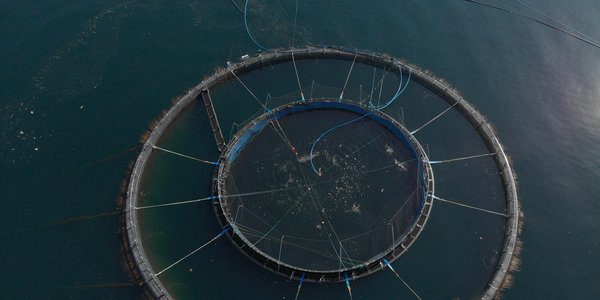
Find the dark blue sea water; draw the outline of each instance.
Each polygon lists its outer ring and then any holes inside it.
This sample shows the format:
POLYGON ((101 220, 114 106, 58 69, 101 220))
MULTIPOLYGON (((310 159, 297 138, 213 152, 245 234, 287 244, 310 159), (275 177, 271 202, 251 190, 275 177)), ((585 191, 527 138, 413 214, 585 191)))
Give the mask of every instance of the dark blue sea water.
MULTIPOLYGON (((138 145, 138 137, 172 100, 213 72, 214 68, 259 50, 246 35, 241 12, 229 1, 4 1, 0 5, 0 230, 0 297, 10 299, 125 299, 141 297, 141 288, 131 284, 123 269, 120 249, 119 222, 115 201, 129 163, 136 157, 134 152, 116 155, 138 145)), ((598 299, 600 292, 600 199, 600 49, 551 28, 508 13, 464 1, 299 1, 295 35, 293 31, 295 1, 251 1, 249 5, 249 24, 258 40, 267 47, 331 44, 368 49, 406 59, 448 80, 493 123, 514 163, 525 217, 521 271, 516 273, 513 287, 505 293, 506 299, 598 299)), ((487 281, 485 264, 469 259, 479 254, 460 244, 478 242, 477 224, 497 221, 438 204, 425 232, 396 267, 423 299, 473 298, 487 281), (455 236, 443 236, 440 228, 457 229, 455 236)), ((254 266, 224 239, 191 258, 164 279, 167 287, 177 298, 234 299, 291 299, 297 285, 254 266)), ((209 239, 219 230, 212 210, 195 207, 148 213, 142 219, 151 263, 164 267, 209 239)), ((145 199, 179 200, 207 196, 212 170, 160 153, 150 165, 154 175, 146 180, 145 199)), ((190 155, 210 159, 218 156, 203 107, 195 105, 160 144, 187 149, 190 155)), ((531 0, 527 3, 592 38, 600 41, 600 4, 596 1, 531 0)), ((413 297, 393 275, 383 272, 353 283, 354 299, 392 299, 413 297)), ((300 296, 309 299, 348 298, 343 285, 319 286, 306 285, 300 296)), ((255 111, 257 106, 223 104, 218 109, 222 122, 229 124, 255 111)), ((425 133, 429 138, 431 155, 464 153, 462 148, 442 147, 441 141, 454 146, 451 134, 437 135, 425 133)), ((515 1, 486 1, 541 20, 548 20, 515 1)), ((440 191, 476 196, 481 191, 455 187, 450 175, 446 187, 440 182, 440 191)), ((280 86, 277 77, 269 78, 274 96, 294 92, 280 86)), ((258 90, 267 85, 254 75, 245 78, 258 90)), ((408 89, 407 99, 427 98, 425 92, 408 89)), ((214 97, 243 95, 238 86, 214 97)), ((480 249, 494 249, 498 241, 485 238, 480 249)), ((406 112, 406 125, 419 124, 418 118, 406 112)), ((462 178, 480 178, 465 167, 462 178)), ((448 122, 442 125, 460 131, 461 125, 448 122)), ((300 64, 300 73, 314 67, 300 64)), ((494 194, 494 181, 485 186, 494 194)), ((481 146, 468 142, 469 150, 481 146)))

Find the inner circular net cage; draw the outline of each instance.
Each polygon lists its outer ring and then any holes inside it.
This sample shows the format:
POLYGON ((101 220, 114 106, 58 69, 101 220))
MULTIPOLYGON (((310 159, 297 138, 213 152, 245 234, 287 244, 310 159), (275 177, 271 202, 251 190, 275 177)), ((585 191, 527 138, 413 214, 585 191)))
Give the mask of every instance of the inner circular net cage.
POLYGON ((426 192, 420 147, 403 127, 382 114, 357 105, 330 100, 293 103, 268 112, 248 124, 233 138, 222 161, 218 176, 220 205, 225 222, 234 229, 236 244, 262 265, 269 261, 270 268, 291 276, 310 271, 314 280, 344 280, 344 272, 355 269, 353 276, 369 272, 369 265, 379 266, 379 261, 388 254, 393 261, 393 253, 415 226, 425 203, 426 192))

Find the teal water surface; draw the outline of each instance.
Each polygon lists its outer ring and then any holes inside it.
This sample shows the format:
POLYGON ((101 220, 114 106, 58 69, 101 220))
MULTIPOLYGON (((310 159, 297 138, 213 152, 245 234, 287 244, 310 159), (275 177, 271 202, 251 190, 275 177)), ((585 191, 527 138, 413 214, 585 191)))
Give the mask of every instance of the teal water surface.
MULTIPOLYGON (((141 297, 141 288, 131 284, 122 266, 115 199, 130 162, 135 158, 135 151, 117 155, 135 146, 150 122, 170 105, 170 101, 213 72, 214 68, 259 50, 246 35, 242 15, 230 1, 5 1, 0 4, 0 169, 0 297, 10 299, 125 299, 141 297)), ((249 24, 258 40, 267 47, 331 44, 368 49, 404 58, 445 78, 493 123, 514 162, 525 219, 521 272, 516 273, 513 287, 505 293, 507 299, 596 299, 600 293, 598 264, 600 260, 600 200, 600 50, 550 28, 507 13, 463 1, 323 1, 299 2, 296 29, 293 35, 294 1, 249 1, 249 24)), ((297 285, 260 269, 223 240, 188 261, 164 281, 178 298, 230 299, 291 299, 297 285)), ((401 272, 424 299, 471 298, 488 280, 468 271, 469 256, 450 237, 436 238, 436 228, 474 228, 486 218, 470 214, 463 219, 458 208, 437 205, 427 231, 403 259, 401 272), (438 256, 430 245, 435 244, 446 253, 438 256)), ((212 237, 219 230, 211 209, 177 207, 168 214, 142 217, 152 263, 164 267, 212 237)), ((205 196, 209 191, 210 169, 162 154, 150 165, 156 176, 147 179, 146 197, 177 200, 205 196)), ((177 125, 177 131, 160 142, 171 147, 186 147, 196 157, 217 158, 217 152, 203 108, 195 105, 177 125)), ((592 0, 571 2, 530 0, 534 7, 595 39, 600 39, 600 4, 592 0)), ((411 298, 411 294, 389 273, 380 273, 352 284, 355 299, 411 298)), ((348 297, 342 285, 304 286, 301 297, 320 299, 348 297)), ((460 154, 465 149, 437 146, 454 144, 452 135, 438 136, 424 132, 431 142, 430 154, 460 154)), ((222 106, 221 123, 241 122, 236 116, 254 114, 256 106, 222 106)), ((488 1, 531 16, 536 14, 514 1, 488 1)), ((452 190, 451 171, 440 169, 450 179, 445 191, 477 196, 480 191, 452 190)), ((277 83, 284 78, 271 78, 277 96, 292 92, 277 83)), ((407 113, 406 124, 413 128, 422 121, 407 113)), ((480 237, 466 232, 457 238, 468 241, 480 237)), ((239 86, 222 95, 243 95, 239 86)), ((462 125, 448 122, 441 125, 459 131, 462 125)), ((462 178, 478 178, 467 167, 462 178)), ((408 90, 407 95, 427 97, 423 92, 408 90)), ((261 78, 246 77, 257 86, 261 78)), ((307 64, 299 69, 300 74, 312 67, 307 64)), ((333 82, 323 82, 326 86, 341 86, 333 82)), ((490 250, 498 242, 489 240, 490 250)), ((494 181, 488 185, 494 194, 494 181)))

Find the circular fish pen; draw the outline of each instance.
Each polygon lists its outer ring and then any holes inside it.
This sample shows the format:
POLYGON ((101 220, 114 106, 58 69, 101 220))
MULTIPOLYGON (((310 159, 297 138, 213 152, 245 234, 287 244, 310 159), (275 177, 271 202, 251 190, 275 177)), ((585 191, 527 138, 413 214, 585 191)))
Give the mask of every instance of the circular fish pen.
MULTIPOLYGON (((134 275, 147 289, 149 296, 159 299, 172 297, 163 283, 164 273, 225 235, 245 254, 267 269, 299 282, 298 293, 303 282, 344 282, 351 294, 350 282, 388 267, 414 295, 418 295, 401 277, 393 266, 394 260, 415 252, 407 250, 425 230, 425 223, 431 226, 433 201, 500 219, 488 222, 498 244, 493 254, 480 254, 487 273, 482 277, 486 284, 475 296, 485 299, 493 299, 507 286, 515 264, 520 220, 515 178, 508 158, 493 129, 482 115, 446 83, 415 66, 388 56, 362 50, 331 47, 308 47, 257 54, 218 70, 184 95, 152 127, 130 176, 125 203, 123 234, 129 265, 134 275), (144 236, 144 226, 150 223, 140 221, 141 213, 152 208, 169 207, 199 202, 212 203, 220 224, 218 234, 200 247, 169 263, 153 261, 147 253, 148 238, 144 236), (148 202, 143 181, 151 175, 153 153, 159 152, 199 161, 215 168, 211 183, 212 195, 193 200, 163 203, 148 202), (490 209, 442 197, 434 189, 434 172, 438 165, 481 159, 489 159, 489 163, 482 164, 485 174, 495 177, 501 190, 494 192, 493 197, 499 204, 490 209), (198 103, 205 109, 220 155, 218 160, 205 160, 178 152, 159 145, 163 137, 186 110, 198 103), (436 160, 415 138, 449 113, 463 119, 487 152, 479 154, 436 160), (259 110, 226 142, 219 120, 228 119, 227 115, 218 115, 210 92, 230 82, 238 82, 260 105, 259 110), (293 63, 300 93, 283 103, 261 101, 239 77, 285 63, 293 63), (313 85, 302 84, 296 66, 299 61, 344 61, 351 64, 338 97, 313 95, 313 85), (415 82, 424 88, 424 93, 443 100, 447 106, 416 126, 405 126, 403 113, 387 114, 409 83, 415 82), (356 63, 374 68, 370 94, 361 88, 357 97, 350 96, 347 87, 356 63), (374 84, 377 70, 392 74, 399 85, 393 88, 389 100, 376 100, 377 85, 381 99, 385 74, 378 85, 374 84), (345 156, 366 145, 373 150, 345 160, 345 156), (357 180, 363 172, 372 178, 357 180), (381 175, 380 170, 390 171, 392 176, 381 175), (328 202, 316 202, 316 196, 328 202), (328 172, 332 166, 341 170, 328 172), (335 237, 338 230, 345 235, 335 237), (290 180, 289 174, 298 175, 290 180)), ((441 234, 437 228, 430 234, 441 234)))
POLYGON ((344 101, 319 99, 292 103, 268 112, 249 123, 234 136, 221 157, 215 183, 217 200, 215 208, 221 224, 233 228, 230 237, 243 253, 265 268, 289 278, 315 282, 342 282, 347 276, 355 279, 383 269, 382 259, 392 262, 410 247, 426 223, 432 205, 434 190, 433 174, 424 150, 406 128, 381 112, 344 101), (339 155, 341 147, 352 149, 351 155, 339 155))

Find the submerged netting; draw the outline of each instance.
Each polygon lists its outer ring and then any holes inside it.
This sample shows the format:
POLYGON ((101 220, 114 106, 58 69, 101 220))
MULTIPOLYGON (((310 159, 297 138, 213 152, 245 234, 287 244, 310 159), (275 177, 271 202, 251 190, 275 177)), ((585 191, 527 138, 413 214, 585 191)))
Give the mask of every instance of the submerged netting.
POLYGON ((231 141, 223 159, 218 176, 218 192, 220 200, 217 206, 222 222, 230 225, 235 233, 234 240, 243 251, 260 263, 279 272, 307 272, 328 274, 328 280, 344 278, 339 274, 350 270, 363 269, 357 273, 369 272, 369 265, 377 265, 384 256, 394 260, 394 252, 414 228, 424 206, 427 191, 422 150, 406 129, 384 115, 357 105, 332 101, 316 101, 288 105, 266 113, 246 125, 231 141))

